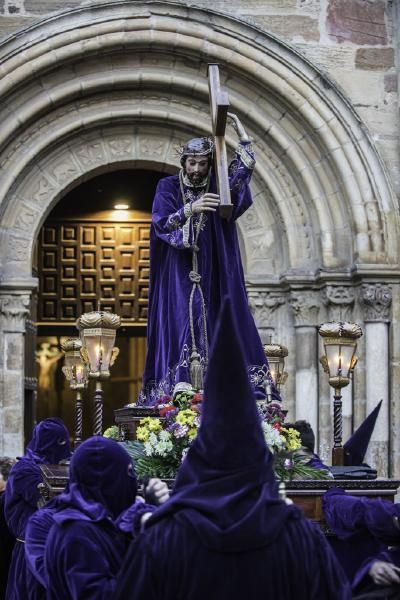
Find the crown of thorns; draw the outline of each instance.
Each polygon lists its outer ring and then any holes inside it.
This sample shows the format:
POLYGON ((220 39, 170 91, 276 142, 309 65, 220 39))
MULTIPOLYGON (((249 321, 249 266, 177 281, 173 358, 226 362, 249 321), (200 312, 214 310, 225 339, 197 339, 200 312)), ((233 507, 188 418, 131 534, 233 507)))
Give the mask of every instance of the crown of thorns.
POLYGON ((198 156, 207 155, 212 153, 214 149, 214 143, 212 139, 208 137, 203 137, 199 138, 195 138, 191 139, 182 146, 177 149, 177 154, 182 158, 186 156, 193 155, 198 156))

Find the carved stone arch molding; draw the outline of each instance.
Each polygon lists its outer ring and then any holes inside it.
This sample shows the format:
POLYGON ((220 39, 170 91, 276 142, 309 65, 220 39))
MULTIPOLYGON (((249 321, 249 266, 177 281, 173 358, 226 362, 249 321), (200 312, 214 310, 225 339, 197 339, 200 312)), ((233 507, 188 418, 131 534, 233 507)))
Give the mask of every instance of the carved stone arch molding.
MULTIPOLYGON (((232 109, 239 114, 255 143, 258 161, 253 186, 255 205, 240 222, 246 274, 251 282, 271 283, 297 274, 312 279, 321 271, 347 272, 361 265, 374 270, 383 263, 388 270, 397 265, 399 224, 394 195, 390 189, 378 155, 364 127, 344 97, 327 78, 297 52, 273 36, 244 21, 209 10, 168 2, 112 1, 65 11, 14 35, 0 45, 1 91, 0 180, 0 286, 31 282, 31 253, 39 228, 61 195, 95 172, 112 168, 113 164, 171 169, 177 164, 174 148, 186 137, 210 132, 206 73, 207 63, 219 62, 223 87, 229 91, 232 109)), ((233 149, 236 137, 229 131, 228 144, 233 149)))

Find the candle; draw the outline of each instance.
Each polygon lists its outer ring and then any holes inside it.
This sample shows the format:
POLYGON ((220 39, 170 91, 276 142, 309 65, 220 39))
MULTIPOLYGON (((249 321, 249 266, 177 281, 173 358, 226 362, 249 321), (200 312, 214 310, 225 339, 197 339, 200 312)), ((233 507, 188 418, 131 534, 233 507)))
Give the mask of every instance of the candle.
POLYGON ((102 359, 102 355, 103 353, 101 345, 100 344, 97 348, 96 355, 96 371, 101 371, 102 359))

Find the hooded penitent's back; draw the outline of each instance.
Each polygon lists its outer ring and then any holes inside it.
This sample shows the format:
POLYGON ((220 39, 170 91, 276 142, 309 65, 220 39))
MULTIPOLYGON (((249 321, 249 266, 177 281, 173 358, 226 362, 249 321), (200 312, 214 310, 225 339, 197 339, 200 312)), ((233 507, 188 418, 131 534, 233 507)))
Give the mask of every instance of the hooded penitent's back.
POLYGON ((297 508, 285 504, 279 499, 277 482, 273 470, 273 457, 265 442, 253 391, 250 385, 239 337, 234 322, 229 301, 224 303, 211 352, 205 384, 201 423, 198 433, 179 470, 171 499, 149 520, 149 525, 174 514, 175 519, 191 527, 204 545, 211 549, 224 552, 239 552, 271 544, 278 536, 287 519, 299 516, 297 508))

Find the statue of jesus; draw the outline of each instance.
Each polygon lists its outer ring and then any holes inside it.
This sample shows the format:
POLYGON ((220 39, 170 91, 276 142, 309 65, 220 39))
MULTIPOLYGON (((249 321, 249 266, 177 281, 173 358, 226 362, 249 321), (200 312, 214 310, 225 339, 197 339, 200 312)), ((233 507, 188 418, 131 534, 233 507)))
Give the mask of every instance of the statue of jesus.
MULTIPOLYGON (((228 172, 233 208, 231 217, 228 221, 218 214, 219 199, 213 166, 213 141, 206 137, 190 139, 180 150, 180 174, 161 179, 157 187, 153 203, 150 242, 150 283, 148 325, 148 346, 142 388, 137 402, 138 406, 154 406, 165 395, 172 395, 176 384, 184 382, 195 390, 201 390, 208 363, 209 342, 213 334, 219 309, 225 296, 231 298, 235 313, 247 335, 244 345, 246 349, 248 375, 258 398, 265 398, 265 384, 270 384, 267 360, 248 303, 235 221, 253 204, 249 185, 255 163, 255 157, 251 142, 236 114, 228 113, 228 121, 234 128, 240 140, 228 172)), ((272 398, 280 400, 279 395, 273 386, 272 398)))

